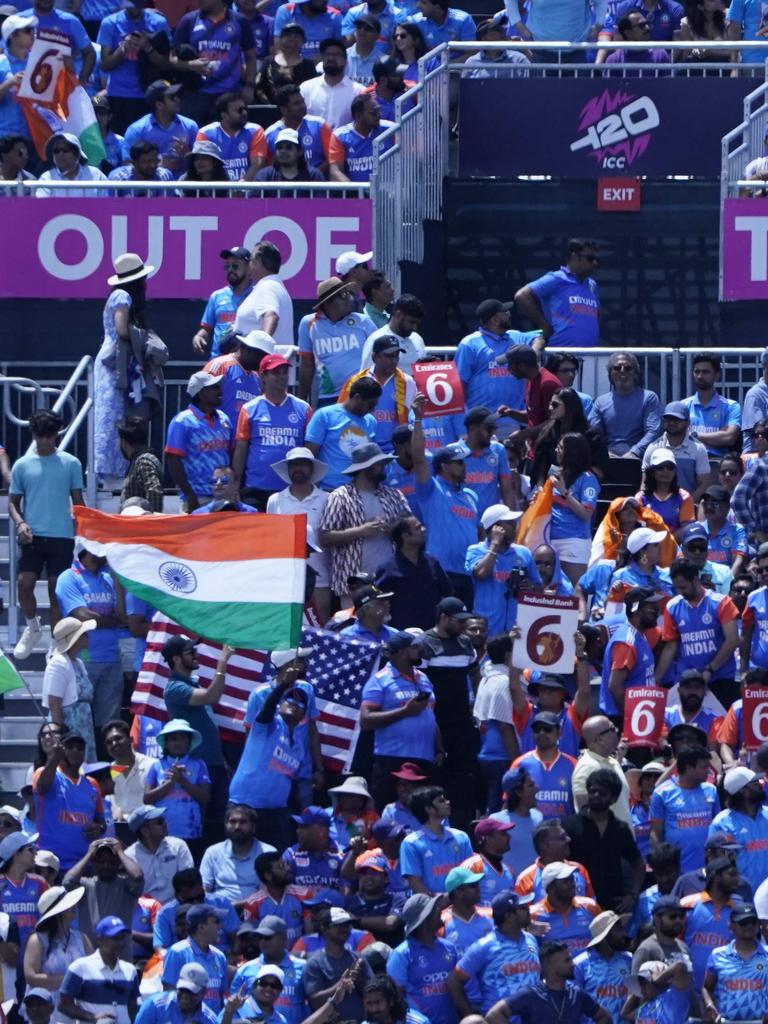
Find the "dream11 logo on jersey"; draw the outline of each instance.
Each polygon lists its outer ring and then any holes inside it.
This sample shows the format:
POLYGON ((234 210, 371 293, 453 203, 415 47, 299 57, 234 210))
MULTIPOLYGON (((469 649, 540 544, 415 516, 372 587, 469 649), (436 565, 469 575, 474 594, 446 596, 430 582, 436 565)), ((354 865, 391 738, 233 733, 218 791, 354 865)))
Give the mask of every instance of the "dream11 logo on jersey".
POLYGON ((650 143, 652 133, 660 124, 660 115, 654 102, 647 96, 636 97, 622 89, 613 90, 607 88, 598 96, 589 101, 580 112, 578 132, 586 132, 570 144, 570 152, 587 150, 603 169, 620 170, 628 168, 643 155, 650 143))

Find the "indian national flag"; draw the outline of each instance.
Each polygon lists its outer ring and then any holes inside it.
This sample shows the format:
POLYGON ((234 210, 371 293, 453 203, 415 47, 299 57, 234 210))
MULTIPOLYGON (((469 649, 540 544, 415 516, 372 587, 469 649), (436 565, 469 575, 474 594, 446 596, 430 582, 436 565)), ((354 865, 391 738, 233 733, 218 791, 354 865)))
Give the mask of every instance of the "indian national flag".
POLYGON ((553 495, 553 479, 548 478, 521 518, 519 524, 515 539, 516 543, 526 546, 532 553, 540 544, 549 544, 549 532, 553 495))
POLYGON ((295 647, 300 637, 303 610, 306 564, 306 517, 235 513, 192 515, 129 517, 109 515, 90 508, 76 507, 76 551, 83 549, 107 558, 112 572, 128 591, 144 600, 190 632, 214 641, 242 648, 271 650, 295 647))
POLYGON ((5 693, 21 688, 25 685, 17 670, 4 653, 0 650, 0 695, 5 693))

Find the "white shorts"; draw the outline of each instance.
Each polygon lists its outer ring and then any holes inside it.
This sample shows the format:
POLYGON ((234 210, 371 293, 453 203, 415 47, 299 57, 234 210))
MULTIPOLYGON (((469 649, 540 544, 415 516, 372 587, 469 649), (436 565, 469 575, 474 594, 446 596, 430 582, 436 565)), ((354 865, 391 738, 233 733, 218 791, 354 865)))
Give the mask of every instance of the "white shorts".
POLYGON ((591 551, 591 540, 587 538, 565 538, 556 540, 550 540, 550 545, 557 553, 561 562, 580 564, 588 564, 591 551))

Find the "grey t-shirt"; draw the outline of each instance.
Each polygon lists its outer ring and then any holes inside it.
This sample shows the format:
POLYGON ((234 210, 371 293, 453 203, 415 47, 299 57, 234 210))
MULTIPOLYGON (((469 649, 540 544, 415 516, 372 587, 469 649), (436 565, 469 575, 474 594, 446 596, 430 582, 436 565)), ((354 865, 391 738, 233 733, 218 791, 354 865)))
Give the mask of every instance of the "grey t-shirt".
POLYGON ((690 952, 686 944, 681 939, 661 940, 654 934, 649 937, 639 944, 633 956, 632 965, 632 973, 636 973, 641 965, 649 961, 660 961, 670 964, 675 963, 683 957, 690 959, 690 952))
MULTIPOLYGON (((380 536, 362 539, 362 571, 375 575, 377 568, 392 557, 392 544, 387 534, 380 536)), ((359 494, 363 505, 366 521, 377 519, 386 519, 378 494, 361 490, 359 494)))
MULTIPOLYGON (((341 957, 330 957, 323 947, 307 959, 302 978, 304 990, 308 997, 337 983, 346 969, 361 958, 356 954, 346 949, 341 957)), ((358 993, 373 976, 371 969, 365 961, 360 974, 360 984, 336 1006, 336 1014, 343 1021, 362 1021, 365 1017, 362 1000, 358 993)))

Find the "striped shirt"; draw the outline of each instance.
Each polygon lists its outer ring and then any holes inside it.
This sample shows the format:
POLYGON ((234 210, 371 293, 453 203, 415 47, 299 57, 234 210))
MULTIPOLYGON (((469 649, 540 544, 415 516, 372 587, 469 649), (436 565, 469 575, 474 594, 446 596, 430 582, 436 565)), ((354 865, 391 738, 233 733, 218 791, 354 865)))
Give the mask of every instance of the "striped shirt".
POLYGON ((81 1008, 95 1015, 108 1013, 114 1016, 114 1024, 130 1024, 129 1005, 135 1005, 139 994, 138 972, 130 962, 118 959, 112 968, 103 961, 100 951, 96 951, 91 955, 79 958, 72 962, 68 968, 61 986, 61 994, 71 996, 81 1008))

